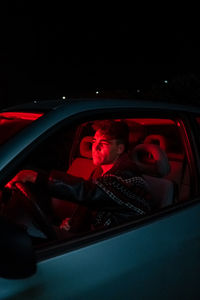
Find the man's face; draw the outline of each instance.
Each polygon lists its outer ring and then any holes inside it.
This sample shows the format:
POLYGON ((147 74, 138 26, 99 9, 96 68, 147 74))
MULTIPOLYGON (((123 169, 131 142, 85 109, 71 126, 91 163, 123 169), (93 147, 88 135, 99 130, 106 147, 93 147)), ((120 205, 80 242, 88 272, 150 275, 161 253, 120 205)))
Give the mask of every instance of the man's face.
POLYGON ((93 139, 92 152, 93 162, 95 166, 110 164, 114 163, 114 162, 124 150, 124 145, 122 144, 117 144, 117 141, 114 139, 109 139, 109 137, 104 135, 101 131, 102 130, 98 130, 95 134, 93 139))

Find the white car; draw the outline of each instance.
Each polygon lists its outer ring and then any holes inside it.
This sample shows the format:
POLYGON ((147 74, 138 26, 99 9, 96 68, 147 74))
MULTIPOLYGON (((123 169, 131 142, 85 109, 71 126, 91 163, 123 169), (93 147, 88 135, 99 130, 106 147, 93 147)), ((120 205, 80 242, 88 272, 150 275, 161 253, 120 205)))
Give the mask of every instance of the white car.
MULTIPOLYGON (((69 99, 60 101, 46 101, 24 104, 0 111, 0 182, 1 186, 0 213, 0 230, 1 234, 0 251, 0 299, 66 299, 163 299, 200 299, 200 291, 199 277, 200 271, 200 120, 200 108, 196 107, 164 103, 139 101, 123 99, 69 99), (53 230, 58 221, 65 217, 66 207, 62 200, 56 198, 52 199, 52 205, 57 219, 49 220, 42 201, 46 202, 45 189, 42 194, 32 193, 32 187, 24 185, 19 186, 12 190, 7 190, 6 185, 20 170, 29 169, 44 170, 45 172, 60 171, 88 180, 93 168, 91 156, 92 121, 104 119, 124 120, 130 128, 130 151, 132 159, 138 165, 149 184, 152 195, 157 201, 157 207, 151 214, 106 230, 96 231, 91 230, 77 232, 66 238, 57 238, 53 230), (150 161, 140 162, 140 151, 148 153, 150 161), (165 154, 165 161, 159 151, 151 153, 149 146, 153 144, 165 154)), ((66 203, 70 203, 70 199, 66 199, 66 203)))

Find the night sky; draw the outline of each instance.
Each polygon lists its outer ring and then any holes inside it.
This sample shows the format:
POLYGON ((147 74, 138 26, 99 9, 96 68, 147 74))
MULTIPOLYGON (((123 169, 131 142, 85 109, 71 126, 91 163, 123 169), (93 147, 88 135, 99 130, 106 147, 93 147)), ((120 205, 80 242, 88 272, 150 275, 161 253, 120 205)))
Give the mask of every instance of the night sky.
POLYGON ((198 27, 194 20, 189 22, 184 16, 181 21, 169 15, 164 18, 161 13, 158 20, 153 14, 147 18, 142 14, 138 17, 137 11, 131 14, 122 13, 104 16, 91 13, 87 16, 82 13, 81 18, 77 13, 70 19, 70 13, 67 9, 63 15, 56 12, 49 14, 43 8, 40 15, 35 14, 33 10, 29 9, 28 13, 22 13, 23 5, 18 5, 18 13, 11 12, 1 28, 1 37, 0 60, 1 64, 0 77, 0 88, 1 106, 14 103, 19 103, 37 99, 56 99, 64 96, 78 96, 95 95, 97 89, 102 96, 109 95, 129 94, 134 95, 139 92, 146 93, 151 90, 153 86, 161 86, 167 79, 168 85, 175 78, 183 76, 194 76, 198 78, 200 74, 200 67, 198 35, 198 27))

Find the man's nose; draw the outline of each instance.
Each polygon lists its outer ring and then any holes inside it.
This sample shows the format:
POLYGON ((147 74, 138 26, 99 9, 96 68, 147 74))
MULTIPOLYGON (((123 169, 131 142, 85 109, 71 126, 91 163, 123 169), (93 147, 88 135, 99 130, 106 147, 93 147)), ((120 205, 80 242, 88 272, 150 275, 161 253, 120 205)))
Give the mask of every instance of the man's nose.
POLYGON ((97 142, 96 144, 93 144, 94 150, 96 151, 100 150, 100 146, 97 142))

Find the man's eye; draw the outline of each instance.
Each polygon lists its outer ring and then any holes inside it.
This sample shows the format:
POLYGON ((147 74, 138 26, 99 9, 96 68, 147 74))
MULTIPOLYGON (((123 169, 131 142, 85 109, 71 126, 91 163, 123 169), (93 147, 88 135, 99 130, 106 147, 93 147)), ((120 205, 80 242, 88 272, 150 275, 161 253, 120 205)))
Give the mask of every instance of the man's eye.
POLYGON ((110 144, 106 142, 104 142, 100 145, 107 146, 110 144))

